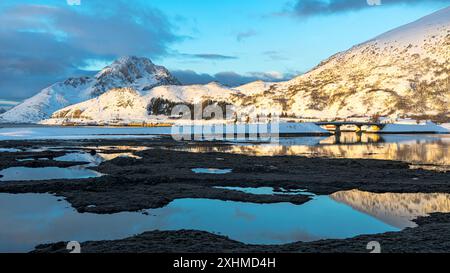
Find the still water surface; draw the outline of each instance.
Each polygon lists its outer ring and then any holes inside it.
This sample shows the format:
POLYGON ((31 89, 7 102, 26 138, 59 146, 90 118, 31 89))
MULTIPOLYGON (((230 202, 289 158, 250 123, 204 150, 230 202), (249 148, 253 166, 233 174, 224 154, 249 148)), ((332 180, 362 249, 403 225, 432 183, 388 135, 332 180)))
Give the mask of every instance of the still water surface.
POLYGON ((81 242, 91 240, 119 239, 152 230, 170 230, 191 229, 207 231, 228 236, 232 239, 246 243, 259 244, 280 244, 301 241, 312 241, 329 238, 348 238, 363 234, 372 234, 390 231, 398 231, 406 227, 414 227, 413 218, 435 212, 450 212, 450 194, 375 194, 356 190, 339 192, 329 196, 316 196, 310 201, 299 206, 289 203, 259 204, 203 199, 179 199, 162 208, 146 210, 145 214, 138 212, 126 212, 104 215, 77 212, 64 200, 58 202, 58 198, 49 194, 0 194, 0 252, 16 252, 31 251, 37 244, 45 243, 76 240, 81 242))
POLYGON ((251 155, 260 156, 270 156, 293 155, 316 157, 321 156, 325 157, 344 158, 361 158, 405 161, 414 164, 431 164, 443 167, 450 167, 450 135, 388 135, 343 133, 340 137, 333 136, 327 137, 300 137, 280 138, 278 143, 236 143, 226 146, 218 146, 188 147, 181 149, 194 152, 222 152, 251 155))

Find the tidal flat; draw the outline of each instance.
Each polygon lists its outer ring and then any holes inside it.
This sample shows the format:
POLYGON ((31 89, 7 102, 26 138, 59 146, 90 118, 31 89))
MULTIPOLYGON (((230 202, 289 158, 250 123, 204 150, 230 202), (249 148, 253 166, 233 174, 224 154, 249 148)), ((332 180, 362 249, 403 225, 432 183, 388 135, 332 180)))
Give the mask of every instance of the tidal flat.
POLYGON ((448 146, 448 136, 422 136, 420 141, 405 140, 404 135, 392 142, 393 135, 376 142, 331 143, 325 138, 310 137, 285 139, 279 144, 272 146, 273 155, 269 144, 217 142, 177 142, 168 137, 141 139, 41 140, 3 141, 0 146, 6 152, 1 152, 0 169, 23 168, 35 168, 34 179, 16 181, 4 179, 0 183, 1 222, 5 230, 0 229, 2 252, 66 252, 65 242, 79 240, 84 252, 368 252, 366 246, 369 241, 379 241, 385 252, 445 252, 450 250, 450 238, 445 235, 450 227, 450 174, 446 169, 448 146), (39 168, 75 168, 102 174, 96 177, 39 179, 39 168), (15 223, 28 228, 12 232, 5 227, 15 223), (430 150, 423 154, 423 145, 437 148, 434 159, 430 150), (413 161, 404 160, 403 153, 417 153, 413 161), (226 172, 194 172, 195 169, 230 170, 226 172), (371 146, 371 153, 361 154, 358 150, 371 146), (292 153, 297 149, 303 152, 315 150, 315 154, 292 153), (422 156, 427 159, 423 167, 417 159, 422 156), (397 146, 396 157, 392 149, 385 148, 397 146), (30 219, 30 215, 38 215, 37 219, 30 219), (23 238, 19 240, 10 240, 6 238, 23 238), (258 146, 265 153, 258 153, 258 146), (338 151, 338 156, 329 151, 338 151))

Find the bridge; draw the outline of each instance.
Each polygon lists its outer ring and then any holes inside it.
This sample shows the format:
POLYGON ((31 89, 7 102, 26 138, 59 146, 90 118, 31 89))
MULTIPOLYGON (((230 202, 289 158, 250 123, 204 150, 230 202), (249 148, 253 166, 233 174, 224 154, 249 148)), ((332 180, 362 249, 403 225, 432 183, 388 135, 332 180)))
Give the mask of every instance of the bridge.
POLYGON ((365 122, 345 121, 333 121, 331 122, 316 122, 315 124, 319 126, 323 126, 328 127, 332 126, 336 129, 332 130, 327 128, 326 129, 330 131, 335 131, 336 134, 339 134, 341 131, 341 127, 344 126, 356 126, 357 128, 356 132, 362 132, 362 128, 363 126, 374 127, 375 131, 379 131, 386 125, 379 122, 365 122))

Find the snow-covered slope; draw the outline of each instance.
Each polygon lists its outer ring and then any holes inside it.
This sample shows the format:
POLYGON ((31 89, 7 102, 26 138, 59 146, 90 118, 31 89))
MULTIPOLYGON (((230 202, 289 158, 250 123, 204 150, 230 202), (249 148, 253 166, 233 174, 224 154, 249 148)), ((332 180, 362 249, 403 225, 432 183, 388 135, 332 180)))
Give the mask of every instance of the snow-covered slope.
POLYGON ((174 86, 160 86, 153 89, 148 92, 145 97, 150 98, 154 98, 158 97, 169 100, 175 102, 198 103, 207 100, 231 102, 232 97, 239 95, 239 93, 237 90, 231 89, 216 82, 212 82, 205 85, 174 86))
POLYGON ((329 118, 329 119, 379 115, 388 116, 437 116, 449 118, 450 92, 450 6, 414 22, 381 35, 365 43, 356 46, 346 51, 335 55, 325 61, 309 72, 286 82, 276 84, 271 88, 262 94, 257 93, 242 100, 242 105, 247 106, 249 111, 265 112, 274 109, 299 116, 306 117, 329 118))
POLYGON ((236 87, 234 89, 239 91, 245 95, 254 95, 261 94, 270 89, 275 83, 273 82, 256 81, 236 87))
POLYGON ((109 66, 105 68, 93 77, 89 77, 71 78, 65 81, 56 83, 51 86, 44 89, 36 95, 13 108, 0 116, 0 122, 23 123, 34 123, 50 117, 51 114, 60 109, 70 105, 94 98, 113 88, 127 87, 131 87, 139 91, 149 90, 156 86, 168 84, 174 85, 179 83, 169 72, 165 67, 154 65, 148 58, 128 57, 122 57, 109 66))
POLYGON ((66 107, 53 113, 51 118, 43 121, 44 124, 56 124, 69 123, 73 122, 78 124, 123 122, 146 122, 154 120, 156 117, 149 112, 149 106, 154 98, 161 98, 176 103, 196 104, 204 101, 227 102, 240 96, 239 91, 231 89, 214 82, 204 85, 179 86, 175 85, 160 86, 147 91, 137 91, 131 88, 127 88, 111 89, 98 97, 76 104, 66 107))
POLYGON ((83 123, 97 122, 130 121, 142 121, 147 119, 147 104, 138 92, 131 88, 120 88, 118 89, 112 89, 108 91, 96 98, 88 100, 84 102, 67 107, 55 112, 52 116, 53 122, 49 121, 43 123, 49 124, 57 124, 57 121, 64 122, 76 121, 83 123))

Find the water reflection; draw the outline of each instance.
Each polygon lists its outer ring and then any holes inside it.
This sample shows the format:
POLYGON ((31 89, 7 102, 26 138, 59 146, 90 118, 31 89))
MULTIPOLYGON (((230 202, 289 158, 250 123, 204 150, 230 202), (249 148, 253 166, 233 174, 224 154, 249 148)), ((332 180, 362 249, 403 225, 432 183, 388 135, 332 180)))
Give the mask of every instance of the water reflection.
POLYGON ((213 188, 230 190, 244 192, 244 193, 260 195, 307 195, 314 196, 315 194, 308 192, 307 191, 302 189, 298 190, 286 190, 280 187, 280 191, 275 191, 275 189, 271 187, 246 188, 242 187, 221 187, 217 186, 213 188))
POLYGON ((103 158, 98 155, 97 154, 93 155, 89 153, 81 152, 77 152, 73 153, 68 153, 63 156, 58 157, 54 159, 55 161, 72 162, 86 162, 90 163, 87 165, 92 166, 97 166, 101 164, 104 161, 103 158))
MULTIPOLYGON (((85 213, 78 213, 65 201, 59 202, 57 197, 47 194, 0 194, 0 252, 31 251, 37 244, 75 240, 82 242, 89 240, 107 240, 120 239, 151 230, 175 230, 188 229, 201 230, 224 235, 241 242, 257 244, 280 244, 301 241, 312 241, 329 238, 348 238, 363 234, 373 234, 399 230, 413 226, 412 219, 435 212, 450 212, 450 194, 377 194, 353 190, 336 193, 330 196, 316 196, 310 201, 299 206, 289 203, 261 204, 203 199, 179 199, 172 202, 164 208, 147 210, 143 213, 137 212, 127 212, 104 215, 85 213)), ((94 203, 88 207, 95 207, 94 203)))
POLYGON ((145 214, 136 212, 126 212, 107 215, 99 215, 88 213, 78 213, 65 201, 57 202, 57 197, 47 194, 24 194, 18 195, 0 194, 0 252, 28 251, 33 249, 37 244, 73 240, 79 241, 119 239, 152 230, 175 230, 188 229, 201 230, 228 236, 232 239, 247 243, 264 244, 275 244, 299 241, 311 241, 327 238, 347 238, 362 234, 370 234, 399 230, 369 215, 357 211, 346 205, 337 202, 326 196, 321 196, 303 205, 294 205, 290 203, 259 204, 202 199, 179 199, 160 209, 147 210, 145 214))
POLYGON ((13 167, 5 169, 0 172, 0 181, 33 181, 40 180, 63 179, 81 179, 97 177, 103 175, 93 170, 86 169, 80 166, 76 167, 63 168, 55 167, 29 168, 25 167, 13 167))
MULTIPOLYGON (((30 168, 22 167, 14 167, 5 169, 0 171, 0 181, 26 181, 39 180, 62 179, 80 179, 98 177, 103 174, 85 168, 97 166, 106 161, 121 157, 126 157, 140 159, 142 158, 135 155, 131 152, 119 152, 122 151, 142 151, 147 149, 147 147, 136 146, 98 146, 96 147, 74 147, 66 148, 44 147, 37 149, 30 149, 26 152, 35 153, 33 152, 56 151, 67 151, 65 155, 54 158, 55 161, 72 162, 82 162, 87 164, 65 168, 53 167, 30 168), (90 152, 85 152, 84 150, 94 151, 94 153, 90 152), (115 152, 110 153, 111 150, 115 152)), ((23 159, 16 159, 20 162, 33 161, 37 159, 34 158, 27 158, 23 159)), ((37 160, 49 160, 49 158, 38 158, 37 160)))
POLYGON ((11 152, 9 153, 21 152, 21 150, 13 148, 0 148, 0 152, 11 152))
POLYGON ((355 190, 351 191, 343 191, 332 194, 331 198, 337 201, 348 205, 362 212, 373 216, 388 224, 399 228, 412 227, 417 226, 411 220, 415 219, 419 216, 427 216, 428 214, 437 212, 446 213, 450 213, 450 194, 436 193, 427 194, 421 193, 391 193, 377 194, 355 190))
POLYGON ((78 152, 74 153, 69 153, 63 156, 55 158, 56 161, 75 162, 89 162, 88 166, 97 166, 106 161, 112 160, 116 158, 123 157, 141 159, 141 157, 137 156, 132 153, 128 152, 116 153, 100 153, 92 154, 84 152, 78 152))
POLYGON ((305 137, 281 138, 279 143, 248 144, 237 143, 228 146, 212 147, 191 147, 182 149, 194 152, 223 152, 261 156, 299 155, 315 157, 322 156, 326 157, 349 158, 362 158, 405 161, 417 164, 433 164, 443 166, 450 166, 450 135, 387 135, 343 133, 337 142, 336 136, 324 137, 305 137))
POLYGON ((141 146, 127 146, 122 145, 118 146, 83 146, 78 148, 80 148, 94 150, 101 152, 102 151, 131 151, 135 152, 142 151, 150 149, 149 147, 141 146))
POLYGON ((225 169, 207 168, 195 168, 191 171, 197 174, 227 174, 232 172, 232 169, 225 169))

